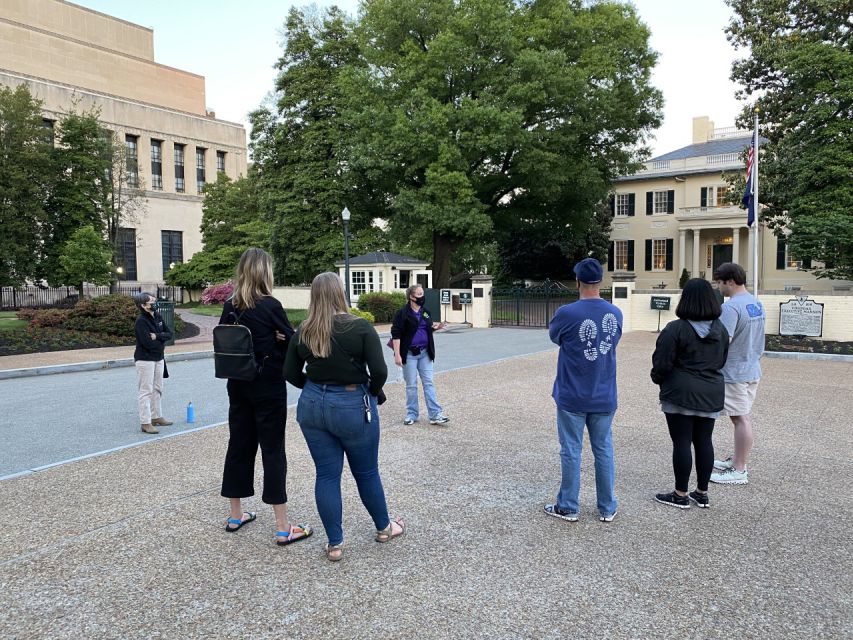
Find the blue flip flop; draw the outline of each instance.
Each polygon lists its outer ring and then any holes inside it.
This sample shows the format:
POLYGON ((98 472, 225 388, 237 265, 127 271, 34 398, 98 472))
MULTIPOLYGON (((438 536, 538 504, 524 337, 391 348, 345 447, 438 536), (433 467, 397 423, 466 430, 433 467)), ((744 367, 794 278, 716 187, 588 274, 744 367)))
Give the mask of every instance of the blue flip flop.
POLYGON ((257 516, 257 514, 253 512, 245 512, 241 515, 249 517, 233 518, 228 518, 225 528, 226 532, 233 533, 237 531, 245 525, 255 520, 257 516))

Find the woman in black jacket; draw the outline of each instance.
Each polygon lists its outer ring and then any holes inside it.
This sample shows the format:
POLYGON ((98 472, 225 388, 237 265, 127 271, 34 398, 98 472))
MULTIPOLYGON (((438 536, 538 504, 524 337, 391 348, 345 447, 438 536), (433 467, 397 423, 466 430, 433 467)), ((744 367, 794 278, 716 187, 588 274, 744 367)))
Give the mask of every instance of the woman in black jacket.
POLYGON ((714 459, 712 436, 715 419, 721 415, 724 407, 725 387, 721 370, 726 361, 730 337, 720 320, 721 306, 710 284, 705 279, 693 278, 686 283, 676 310, 679 319, 668 323, 658 338, 652 361, 651 380, 660 386, 660 404, 666 418, 673 445, 672 459, 675 476, 675 490, 670 493, 660 493, 655 496, 658 502, 685 509, 690 507, 691 501, 703 509, 710 506, 707 490, 714 459), (697 489, 688 494, 688 483, 692 467, 691 442, 696 455, 697 489))
POLYGON ((233 296, 224 305, 219 324, 242 324, 250 330, 259 374, 253 381, 229 379, 227 385, 229 401, 229 440, 224 467, 221 495, 230 499, 230 515, 224 528, 229 532, 235 532, 256 518, 256 513, 243 511, 241 499, 254 495, 255 456, 260 445, 264 471, 262 501, 273 506, 277 528, 273 540, 281 546, 309 537, 313 531, 306 525, 290 524, 287 513, 285 434, 287 407, 286 385, 283 370, 288 342, 294 331, 280 302, 272 296, 273 282, 272 259, 260 248, 249 248, 242 255, 237 265, 233 296))
POLYGON ((433 362, 435 358, 435 349, 433 332, 444 327, 444 323, 434 324, 431 315, 424 307, 425 296, 422 285, 411 285, 406 291, 408 303, 395 314, 391 330, 395 364, 402 368, 406 386, 406 415, 402 424, 411 425, 419 419, 419 410, 417 380, 420 375, 430 424, 443 425, 450 421, 438 402, 433 381, 433 362))
POLYGON ((136 346, 134 354, 135 367, 137 372, 138 392, 138 409, 142 432, 149 434, 159 434, 158 426, 168 426, 174 423, 162 417, 161 408, 165 367, 164 353, 165 345, 172 337, 172 333, 156 309, 156 298, 152 294, 143 292, 135 295, 133 299, 140 312, 135 323, 136 346))

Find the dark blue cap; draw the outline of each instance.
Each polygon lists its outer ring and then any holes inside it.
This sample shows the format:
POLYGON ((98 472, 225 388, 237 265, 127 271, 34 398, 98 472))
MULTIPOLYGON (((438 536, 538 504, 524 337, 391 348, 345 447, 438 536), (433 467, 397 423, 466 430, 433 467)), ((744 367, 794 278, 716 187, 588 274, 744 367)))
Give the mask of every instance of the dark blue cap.
POLYGON ((603 279, 603 266, 597 259, 589 257, 582 260, 575 265, 574 272, 579 281, 588 284, 595 284, 600 283, 603 279))

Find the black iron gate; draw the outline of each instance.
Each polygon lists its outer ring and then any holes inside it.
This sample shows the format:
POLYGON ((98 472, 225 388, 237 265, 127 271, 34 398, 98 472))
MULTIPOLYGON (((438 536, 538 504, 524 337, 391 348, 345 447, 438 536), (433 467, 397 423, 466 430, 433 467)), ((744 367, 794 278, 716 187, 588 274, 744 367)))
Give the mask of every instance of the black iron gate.
MULTIPOLYGON (((492 288, 491 326, 509 326, 547 328, 552 317, 560 306, 577 301, 579 292, 556 282, 547 281, 540 287, 492 288)), ((601 297, 610 300, 610 289, 601 291, 601 297)))

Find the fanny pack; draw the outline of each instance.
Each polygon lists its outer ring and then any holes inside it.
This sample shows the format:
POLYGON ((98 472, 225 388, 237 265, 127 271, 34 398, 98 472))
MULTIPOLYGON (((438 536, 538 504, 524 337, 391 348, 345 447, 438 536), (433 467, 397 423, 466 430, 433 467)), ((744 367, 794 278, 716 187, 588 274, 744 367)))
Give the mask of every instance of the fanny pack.
POLYGON ((416 346, 408 348, 411 354, 416 356, 421 354, 425 349, 424 347, 416 346))

